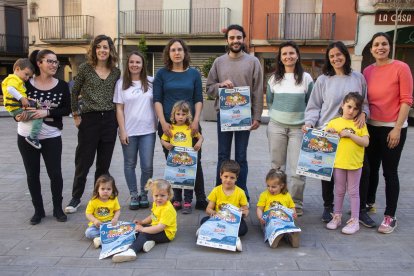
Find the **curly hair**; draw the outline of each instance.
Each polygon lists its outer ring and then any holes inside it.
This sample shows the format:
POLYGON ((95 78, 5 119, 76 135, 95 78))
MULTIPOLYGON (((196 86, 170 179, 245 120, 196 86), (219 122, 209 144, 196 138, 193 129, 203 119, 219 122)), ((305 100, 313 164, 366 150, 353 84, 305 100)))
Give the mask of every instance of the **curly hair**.
POLYGON ((175 114, 177 111, 181 111, 187 114, 187 118, 185 122, 186 125, 190 125, 191 124, 193 120, 190 106, 187 101, 182 100, 175 103, 173 107, 171 112, 170 121, 174 124, 176 124, 175 115, 175 114))
POLYGON ((107 41, 109 46, 109 57, 106 64, 107 68, 111 69, 115 67, 118 60, 118 59, 115 47, 113 41, 109 36, 103 35, 97 35, 91 43, 87 54, 88 63, 92 66, 94 67, 97 65, 98 59, 97 61, 96 51, 97 45, 103 41, 107 41))

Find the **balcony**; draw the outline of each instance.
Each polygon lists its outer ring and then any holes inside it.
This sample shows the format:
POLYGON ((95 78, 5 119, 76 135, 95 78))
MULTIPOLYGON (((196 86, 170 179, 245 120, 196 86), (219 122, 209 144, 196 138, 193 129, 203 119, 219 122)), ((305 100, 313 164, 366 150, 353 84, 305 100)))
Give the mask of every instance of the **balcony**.
POLYGON ((414 0, 375 0, 373 1, 373 5, 376 10, 394 10, 397 8, 405 10, 414 10, 414 0))
POLYGON ((26 36, 21 36, 5 34, 0 34, 0 53, 3 55, 22 55, 26 56, 28 53, 28 47, 29 49, 28 41, 28 37, 26 36))
POLYGON ((290 14, 282 13, 271 13, 267 15, 267 40, 272 41, 287 40, 312 41, 324 41, 333 40, 335 28, 335 13, 288 13, 290 14))
POLYGON ((167 35, 210 36, 223 36, 221 30, 229 25, 230 15, 231 10, 227 8, 204 8, 202 9, 196 9, 158 10, 144 10, 120 11, 120 22, 121 36, 133 36, 143 34, 152 34, 169 36, 167 35))
POLYGON ((90 42, 94 35, 94 17, 86 15, 77 15, 73 16, 59 16, 39 17, 39 39, 44 42, 48 43, 57 44, 86 44, 90 42))

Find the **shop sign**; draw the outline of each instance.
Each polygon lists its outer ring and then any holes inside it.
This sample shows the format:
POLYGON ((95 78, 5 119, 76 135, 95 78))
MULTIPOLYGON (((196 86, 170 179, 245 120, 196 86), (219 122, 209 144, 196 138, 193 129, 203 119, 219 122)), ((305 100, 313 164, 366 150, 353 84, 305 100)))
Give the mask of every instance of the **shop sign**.
POLYGON ((375 15, 375 25, 394 25, 396 20, 397 18, 398 20, 398 25, 414 25, 414 11, 403 11, 400 15, 400 12, 397 16, 396 13, 391 11, 380 11, 382 12, 377 12, 375 15))

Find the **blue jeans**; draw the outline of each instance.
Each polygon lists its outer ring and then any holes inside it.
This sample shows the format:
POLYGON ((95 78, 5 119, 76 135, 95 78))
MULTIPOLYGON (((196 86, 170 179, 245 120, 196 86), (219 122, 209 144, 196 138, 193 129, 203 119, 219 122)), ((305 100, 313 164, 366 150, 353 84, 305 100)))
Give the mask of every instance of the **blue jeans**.
POLYGON ((220 169, 222 162, 230 159, 233 134, 235 138, 235 160, 240 166, 240 173, 237 179, 237 186, 244 190, 247 198, 249 200, 249 195, 247 187, 248 164, 247 159, 247 148, 249 140, 250 131, 235 131, 221 132, 220 119, 220 115, 218 112, 217 117, 217 122, 218 144, 218 161, 217 165, 216 186, 221 184, 220 173, 220 169))
POLYGON ((136 136, 128 136, 129 141, 129 145, 122 145, 123 154, 124 158, 124 172, 126 181, 131 195, 138 195, 137 186, 137 180, 135 170, 136 169, 138 152, 139 152, 140 166, 141 170, 140 185, 141 185, 140 190, 141 194, 146 194, 144 188, 148 179, 153 176, 153 160, 156 135, 155 133, 149 133, 151 134, 136 136))
POLYGON ((85 232, 85 234, 86 238, 91 239, 93 239, 97 237, 100 237, 100 229, 98 228, 94 225, 93 225, 89 227, 88 227, 85 232))

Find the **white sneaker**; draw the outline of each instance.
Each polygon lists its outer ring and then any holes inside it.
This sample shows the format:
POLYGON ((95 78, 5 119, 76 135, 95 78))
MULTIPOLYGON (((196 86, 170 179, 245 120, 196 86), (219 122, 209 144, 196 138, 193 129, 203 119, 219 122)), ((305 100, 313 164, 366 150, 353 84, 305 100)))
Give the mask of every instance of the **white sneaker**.
POLYGON ((93 239, 93 242, 94 246, 96 249, 100 247, 101 245, 101 238, 99 237, 97 237, 93 239))
POLYGON ((155 241, 151 241, 153 240, 149 241, 146 241, 143 246, 143 251, 145 252, 149 252, 155 245, 155 241))
POLYGON ((326 228, 329 229, 334 230, 338 228, 341 224, 341 219, 342 215, 340 214, 334 214, 333 218, 332 219, 328 224, 327 222, 326 228))
POLYGON ((129 250, 113 255, 112 260, 112 262, 118 263, 123 262, 132 261, 136 259, 137 257, 135 251, 131 249, 127 249, 129 250))
POLYGON ((239 237, 237 237, 236 244, 236 251, 242 252, 242 245, 241 241, 239 237))
POLYGON ((198 237, 200 232, 200 226, 196 231, 196 237, 198 237))

